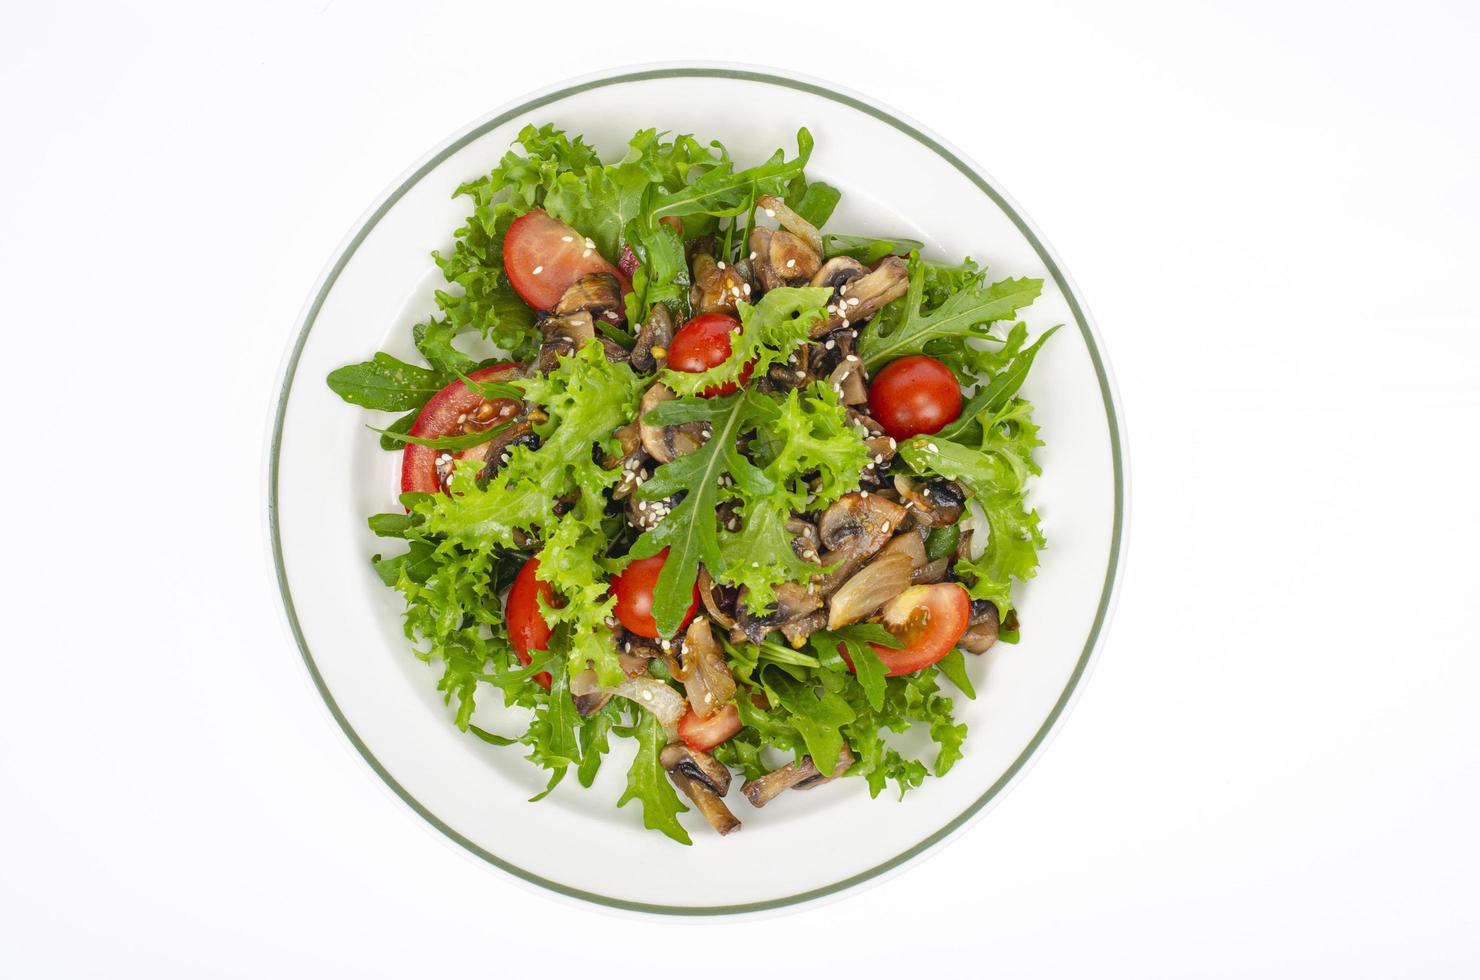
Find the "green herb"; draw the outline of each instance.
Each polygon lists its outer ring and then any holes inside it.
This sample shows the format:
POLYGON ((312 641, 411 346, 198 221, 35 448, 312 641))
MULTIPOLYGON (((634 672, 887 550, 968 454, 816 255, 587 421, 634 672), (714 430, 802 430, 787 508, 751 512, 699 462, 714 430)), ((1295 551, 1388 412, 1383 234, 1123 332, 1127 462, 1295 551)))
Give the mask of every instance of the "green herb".
POLYGON ((446 385, 447 379, 435 371, 409 364, 384 353, 378 353, 369 361, 336 369, 328 375, 328 386, 345 401, 363 408, 395 412, 421 408, 430 397, 446 385))
POLYGON ((637 726, 638 749, 628 776, 627 787, 617 804, 619 808, 635 798, 641 803, 645 828, 658 830, 677 842, 687 845, 693 843, 687 832, 678 821, 677 816, 688 809, 681 803, 660 762, 659 755, 665 740, 655 716, 643 711, 637 726))
POLYGON ((980 289, 975 282, 952 294, 937 306, 927 311, 922 308, 927 270, 916 258, 912 263, 909 291, 898 308, 890 304, 891 315, 876 317, 858 337, 858 351, 867 370, 872 371, 893 360, 911 354, 925 353, 928 345, 942 341, 960 344, 974 338, 991 339, 989 324, 1013 315, 1018 309, 1031 304, 1041 292, 1042 279, 1006 279, 980 289))

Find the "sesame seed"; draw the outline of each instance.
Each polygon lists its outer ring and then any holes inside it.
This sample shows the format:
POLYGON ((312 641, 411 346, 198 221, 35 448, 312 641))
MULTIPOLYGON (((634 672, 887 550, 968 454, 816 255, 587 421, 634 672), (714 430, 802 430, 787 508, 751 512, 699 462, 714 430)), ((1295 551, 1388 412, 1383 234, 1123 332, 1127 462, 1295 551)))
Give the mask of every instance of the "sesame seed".
POLYGON ((850 306, 855 306, 859 305, 860 301, 857 297, 849 297, 847 300, 847 304, 850 306))
POLYGON ((583 252, 582 257, 584 258, 589 257, 592 253, 593 249, 587 247, 583 252))
POLYGON ((569 243, 574 241, 573 236, 567 235, 562 237, 561 241, 569 243))
POLYGON ((805 379, 807 375, 806 371, 802 370, 797 370, 795 373, 798 380, 805 379))
POLYGON ((660 640, 660 648, 666 651, 670 650, 671 646, 670 641, 666 639, 660 640))
POLYGON ((824 345, 825 350, 831 350, 835 348, 835 341, 829 338, 824 345))
POLYGON ((863 490, 860 494, 861 498, 866 499, 869 497, 869 491, 863 490))
POLYGON ((845 283, 839 289, 839 295, 846 295, 849 288, 849 284, 845 283))
POLYGON ((753 568, 759 568, 760 566, 759 561, 752 561, 751 566, 753 568))
POLYGON ((591 238, 587 237, 584 241, 584 243, 587 249, 595 249, 595 243, 591 238))
POLYGON ((722 261, 717 263, 717 268, 720 270, 726 270, 726 263, 722 261))
POLYGON ((753 261, 757 258, 757 252, 753 251, 749 253, 749 259, 753 261))
POLYGON ((750 295, 752 290, 749 283, 744 283, 742 288, 744 295, 750 295))
POLYGON ((857 356, 853 354, 850 354, 845 357, 845 361, 849 363, 855 363, 859 360, 857 356))
POLYGON ((836 306, 832 305, 828 305, 825 309, 828 314, 831 315, 836 313, 836 306))
POLYGON ((652 701, 654 696, 651 690, 644 689, 641 693, 642 699, 646 701, 652 701))
POLYGON ((929 451, 933 453, 938 453, 939 451, 938 446, 933 443, 927 443, 925 448, 929 451))
POLYGON ((543 266, 541 265, 535 267, 533 271, 533 275, 540 275, 543 271, 543 266))
POLYGON ((767 208, 763 210, 767 217, 771 218, 775 218, 776 214, 775 209, 767 208))
POLYGON ((893 437, 888 438, 888 443, 891 449, 897 448, 897 442, 893 437))
POLYGON ((887 533, 891 530, 891 524, 888 520, 882 523, 882 532, 887 533))
POLYGON ((876 454, 873 458, 874 464, 881 464, 884 458, 882 454, 876 454))
POLYGON ((704 703, 710 703, 714 701, 714 696, 712 692, 705 692, 704 699, 704 703))
POLYGON ((796 261, 795 259, 788 259, 786 263, 786 268, 790 269, 795 267, 796 261))

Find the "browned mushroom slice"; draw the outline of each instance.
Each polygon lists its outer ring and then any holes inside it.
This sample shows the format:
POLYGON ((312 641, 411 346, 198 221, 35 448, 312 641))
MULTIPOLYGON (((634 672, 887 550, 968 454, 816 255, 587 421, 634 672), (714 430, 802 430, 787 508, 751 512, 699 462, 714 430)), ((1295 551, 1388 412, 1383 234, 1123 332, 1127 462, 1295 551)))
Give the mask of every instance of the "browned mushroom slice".
POLYGON ((816 274, 821 265, 820 254, 803 240, 790 232, 758 227, 752 231, 749 246, 755 257, 752 261, 754 272, 764 290, 802 284, 816 274))
POLYGON ((809 521, 799 517, 793 516, 786 521, 785 528, 792 535, 791 546, 794 553, 801 560, 814 564, 820 564, 818 545, 819 541, 816 526, 809 521))
POLYGON ((971 613, 970 624, 966 632, 958 643, 967 652, 980 654, 991 647, 998 639, 1000 627, 998 610, 994 604, 986 600, 973 600, 971 604, 971 613))
POLYGON ((487 445, 484 468, 480 471, 479 480, 490 479, 509 459, 509 452, 515 445, 523 445, 532 449, 538 447, 539 439, 532 429, 531 424, 527 418, 514 422, 494 436, 487 445))
POLYGON ((683 684, 692 711, 701 718, 707 718, 733 698, 736 685, 727 665, 724 654, 713 637, 708 618, 700 615, 690 623, 680 648, 681 672, 675 672, 675 677, 683 684))
POLYGON ((789 764, 756 779, 747 781, 740 786, 742 792, 754 807, 762 807, 786 790, 792 788, 810 788, 842 775, 853 765, 854 757, 845 743, 842 747, 838 761, 831 775, 825 776, 817 769, 810 756, 804 758, 800 764, 789 764))
POLYGON ((644 449, 659 463, 667 463, 678 457, 697 451, 709 435, 710 428, 707 422, 691 422, 678 425, 658 426, 649 424, 646 420, 647 414, 664 401, 675 399, 678 395, 662 384, 653 384, 643 396, 639 408, 640 437, 644 449))
POLYGON ((838 256, 826 261, 813 276, 809 282, 810 287, 829 287, 835 290, 846 284, 867 274, 868 270, 854 258, 847 256, 838 256))
MULTIPOLYGON (((843 583, 830 597, 828 605, 828 629, 833 630, 860 621, 909 588, 913 569, 912 556, 903 550, 886 550, 843 583)), ((919 540, 917 535, 909 534, 905 536, 919 540)))
POLYGON ((700 253, 694 257, 692 265, 692 285, 690 291, 690 303, 697 313, 720 313, 734 315, 738 301, 749 300, 752 292, 751 284, 737 267, 717 260, 709 253, 700 253))
POLYGON ((669 345, 675 332, 672 317, 666 305, 659 303, 654 305, 645 322, 639 327, 634 345, 630 355, 630 362, 633 368, 642 373, 651 372, 665 365, 669 345))
POLYGON ((579 279, 566 290, 553 312, 558 317, 568 316, 581 311, 589 313, 593 320, 601 319, 611 323, 618 323, 625 319, 623 299, 619 283, 613 275, 604 272, 590 274, 579 279))
POLYGON ((634 494, 627 497, 627 516, 631 525, 639 530, 650 530, 669 514, 680 498, 676 495, 652 501, 642 500, 634 494))
POLYGON ((589 668, 570 677, 569 688, 572 699, 579 714, 586 716, 593 714, 607 703, 612 695, 610 691, 606 691, 601 688, 594 669, 589 668))
POLYGON ((774 218, 784 229, 800 238, 819 256, 823 250, 823 243, 820 231, 812 224, 787 205, 785 201, 773 195, 761 195, 756 202, 768 218, 774 218))
POLYGON ((674 743, 665 747, 660 754, 660 761, 672 780, 690 799, 716 832, 723 836, 740 828, 741 824, 721 799, 728 791, 731 781, 730 771, 707 753, 694 751, 681 743, 674 743))
POLYGON ((811 634, 827 627, 827 616, 823 611, 818 610, 803 617, 782 624, 779 628, 792 647, 800 648, 811 634))
POLYGON ((870 318, 888 303, 904 295, 908 290, 909 283, 908 266, 904 260, 896 256, 889 256, 882 260, 872 272, 839 286, 837 299, 829 308, 829 316, 813 326, 811 333, 814 338, 820 337, 844 325, 856 325, 870 318))
POLYGON ((773 630, 779 628, 784 624, 799 620, 820 608, 823 598, 802 586, 787 582, 775 587, 776 601, 762 614, 751 613, 743 593, 737 605, 736 627, 751 642, 759 643, 773 630))
POLYGON ((556 368, 559 357, 571 355, 586 342, 596 336, 593 320, 589 312, 579 311, 568 316, 548 317, 541 321, 540 328, 544 338, 536 364, 537 370, 542 373, 548 373, 556 368))
POLYGON ((827 379, 828 384, 837 391, 843 404, 850 406, 865 404, 868 400, 867 390, 864 382, 862 365, 856 355, 848 355, 832 372, 827 379))
POLYGON ((944 479, 935 479, 925 482, 917 481, 901 474, 894 477, 894 486, 901 499, 911 510, 920 525, 926 527, 946 526, 956 523, 964 512, 966 497, 964 489, 953 481, 944 479))
POLYGON ((850 539, 863 543, 863 550, 870 554, 882 548, 906 515, 904 507, 877 494, 862 491, 846 494, 837 500, 824 511, 818 523, 820 539, 825 548, 833 551, 850 539))

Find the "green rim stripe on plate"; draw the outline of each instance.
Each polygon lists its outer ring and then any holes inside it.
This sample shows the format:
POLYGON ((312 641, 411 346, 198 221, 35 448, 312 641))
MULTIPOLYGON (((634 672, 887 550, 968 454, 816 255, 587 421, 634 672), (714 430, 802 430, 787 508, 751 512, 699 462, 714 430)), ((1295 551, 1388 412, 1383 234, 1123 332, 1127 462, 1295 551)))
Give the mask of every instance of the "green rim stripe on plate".
POLYGON ((685 916, 728 915, 772 910, 825 897, 866 882, 916 857, 953 833, 999 794, 1034 754, 1068 704, 1098 642, 1113 594, 1122 543, 1124 496, 1124 475, 1119 421, 1101 354, 1078 300, 1050 254, 1024 220, 981 175, 932 138, 874 105, 805 81, 743 69, 678 67, 635 71, 588 81, 538 96, 480 124, 445 146, 392 191, 356 232, 332 266, 305 315, 290 355, 276 407, 269 460, 268 517, 276 574, 288 621, 312 680, 339 726, 372 769, 402 800, 444 835, 480 858, 525 881, 573 898, 628 911, 685 916), (278 486, 281 440, 287 407, 299 360, 315 320, 338 278, 368 234, 408 190, 450 156, 493 129, 521 115, 576 94, 610 85, 677 77, 705 77, 744 80, 794 89, 843 104, 888 124, 936 153, 972 182, 1004 212, 1033 247, 1066 300, 1087 347, 1096 372, 1109 425, 1114 482, 1114 516, 1110 552, 1100 602, 1083 650, 1065 687, 1040 728, 1011 766, 969 807, 924 840, 873 868, 823 887, 760 902, 714 906, 663 905, 617 899, 564 885, 531 873, 491 853, 443 822, 392 777, 354 730, 326 686, 302 632, 287 579, 278 525, 278 486))

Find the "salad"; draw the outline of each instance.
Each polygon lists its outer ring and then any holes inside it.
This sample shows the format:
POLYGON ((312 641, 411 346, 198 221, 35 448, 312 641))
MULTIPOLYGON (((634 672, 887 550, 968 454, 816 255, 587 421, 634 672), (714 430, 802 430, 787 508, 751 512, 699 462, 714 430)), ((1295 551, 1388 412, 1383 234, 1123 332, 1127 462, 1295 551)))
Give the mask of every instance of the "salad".
POLYGON ((722 144, 641 130, 612 164, 581 139, 548 125, 526 128, 491 173, 456 188, 473 206, 449 253, 432 253, 448 284, 411 337, 425 364, 381 354, 331 372, 327 384, 350 404, 400 416, 378 427, 382 447, 400 453, 401 511, 370 516, 370 531, 402 543, 371 563, 381 579, 405 598, 405 633, 416 656, 441 665, 440 685, 458 728, 494 746, 514 746, 550 775, 540 800, 571 774, 589 788, 616 737, 636 741, 621 807, 637 800, 645 826, 690 844, 680 792, 721 835, 741 826, 726 798, 736 772, 749 807, 844 776, 864 780, 875 798, 891 781, 901 796, 960 760, 968 729, 953 714, 953 693, 975 698, 964 657, 1019 638, 1012 586, 1033 576, 1044 539, 1023 495, 1040 441, 1020 388, 1050 330, 1032 341, 1018 314, 1039 296, 1041 279, 991 279, 971 260, 950 266, 921 258, 921 242, 824 232, 841 192, 804 174, 814 141, 802 128, 795 151, 740 169, 722 144), (894 736, 918 725, 932 744, 921 759, 894 736), (513 710, 477 725, 474 706, 491 695, 513 710), (515 717, 528 720, 522 731, 494 732, 515 717))

